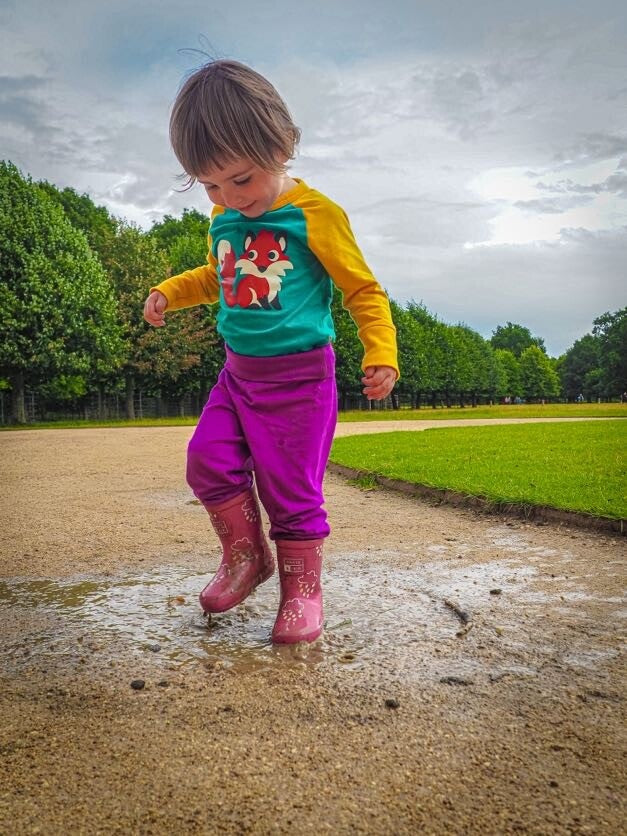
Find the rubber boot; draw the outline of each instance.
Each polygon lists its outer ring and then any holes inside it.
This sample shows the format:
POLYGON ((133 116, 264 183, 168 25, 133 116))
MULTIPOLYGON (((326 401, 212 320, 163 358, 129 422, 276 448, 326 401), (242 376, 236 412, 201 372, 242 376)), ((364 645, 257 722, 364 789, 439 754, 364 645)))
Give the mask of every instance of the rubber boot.
POLYGON ((269 578, 274 572, 274 559, 261 527, 261 516, 256 494, 252 489, 218 506, 206 506, 210 519, 223 547, 222 561, 215 576, 199 595, 201 607, 207 613, 225 612, 243 601, 261 583, 269 578))
POLYGON ((281 593, 280 607, 272 633, 272 640, 276 643, 294 643, 303 641, 312 642, 321 635, 323 624, 323 605, 321 585, 321 576, 323 539, 305 541, 276 541, 281 593))

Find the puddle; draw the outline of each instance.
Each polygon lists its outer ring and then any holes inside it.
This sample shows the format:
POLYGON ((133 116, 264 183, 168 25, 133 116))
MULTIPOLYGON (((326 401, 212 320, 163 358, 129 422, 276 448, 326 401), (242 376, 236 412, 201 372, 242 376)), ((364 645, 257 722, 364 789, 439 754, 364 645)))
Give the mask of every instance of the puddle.
MULTIPOLYGON (((115 665, 118 658, 144 656, 160 666, 173 667, 197 664, 248 671, 282 665, 334 664, 348 670, 377 667, 409 679, 471 678, 477 675, 532 675, 538 671, 521 657, 531 650, 534 656, 556 652, 551 637, 525 621, 530 610, 554 608, 565 599, 537 589, 538 570, 506 560, 463 567, 433 560, 411 569, 391 568, 387 554, 350 553, 328 558, 325 574, 325 631, 322 639, 310 645, 273 646, 269 639, 279 600, 277 575, 257 590, 247 601, 229 612, 204 618, 197 601, 198 593, 212 575, 192 572, 182 567, 165 567, 138 574, 75 577, 61 581, 21 578, 0 582, 0 669, 14 673, 36 663, 40 666, 115 665), (460 615, 451 602, 470 615, 472 631, 464 631, 460 615)), ((589 667, 596 658, 606 658, 593 647, 572 648, 568 663, 589 667)), ((569 597, 580 605, 589 599, 584 593, 571 591, 569 597)), ((578 616, 583 624, 587 615, 582 611, 578 616)))

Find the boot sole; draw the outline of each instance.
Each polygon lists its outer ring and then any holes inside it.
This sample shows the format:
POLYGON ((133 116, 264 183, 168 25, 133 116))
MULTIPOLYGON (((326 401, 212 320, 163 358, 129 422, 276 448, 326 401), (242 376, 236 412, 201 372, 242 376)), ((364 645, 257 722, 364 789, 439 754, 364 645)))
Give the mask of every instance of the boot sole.
POLYGON ((272 566, 262 574, 257 576, 257 578, 245 595, 226 606, 220 606, 206 607, 200 600, 201 608, 205 614, 214 614, 226 612, 238 605, 248 598, 253 591, 260 585, 270 578, 275 572, 274 566, 272 566))
POLYGON ((272 636, 272 642, 275 644, 294 644, 302 642, 306 642, 310 643, 318 639, 323 633, 322 628, 320 631, 308 634, 306 636, 298 637, 293 636, 279 637, 272 636))

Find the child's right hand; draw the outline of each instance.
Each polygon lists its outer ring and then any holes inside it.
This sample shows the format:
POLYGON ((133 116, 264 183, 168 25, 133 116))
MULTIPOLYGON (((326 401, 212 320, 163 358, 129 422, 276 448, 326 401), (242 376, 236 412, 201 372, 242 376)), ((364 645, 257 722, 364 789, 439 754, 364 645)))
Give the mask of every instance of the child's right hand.
POLYGON ((144 308, 144 319, 153 326, 160 327, 165 325, 164 313, 167 307, 168 302, 165 295, 158 291, 153 291, 146 300, 144 308))

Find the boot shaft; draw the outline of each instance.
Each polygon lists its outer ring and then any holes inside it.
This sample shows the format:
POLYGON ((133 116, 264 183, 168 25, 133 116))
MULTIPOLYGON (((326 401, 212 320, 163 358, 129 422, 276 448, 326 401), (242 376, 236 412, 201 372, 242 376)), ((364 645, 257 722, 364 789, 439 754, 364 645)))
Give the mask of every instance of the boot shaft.
POLYGON ((205 506, 210 518, 211 523, 223 546, 243 537, 250 537, 260 531, 261 516, 257 497, 253 490, 247 490, 236 497, 217 506, 205 506))
POLYGON ((272 634, 273 641, 277 643, 295 643, 301 641, 314 641, 321 634, 323 622, 323 605, 321 583, 322 554, 324 539, 308 541, 276 541, 281 591, 281 598, 279 610, 272 634))
POLYGON ((277 557, 282 596, 295 594, 307 598, 319 592, 321 588, 321 575, 324 539, 307 541, 276 541, 277 557))
POLYGON ((205 612, 222 612, 235 606, 246 598, 254 588, 271 576, 274 571, 274 558, 262 530, 260 510, 255 492, 249 490, 218 506, 205 506, 223 549, 222 561, 215 576, 200 594, 201 606, 205 612))

